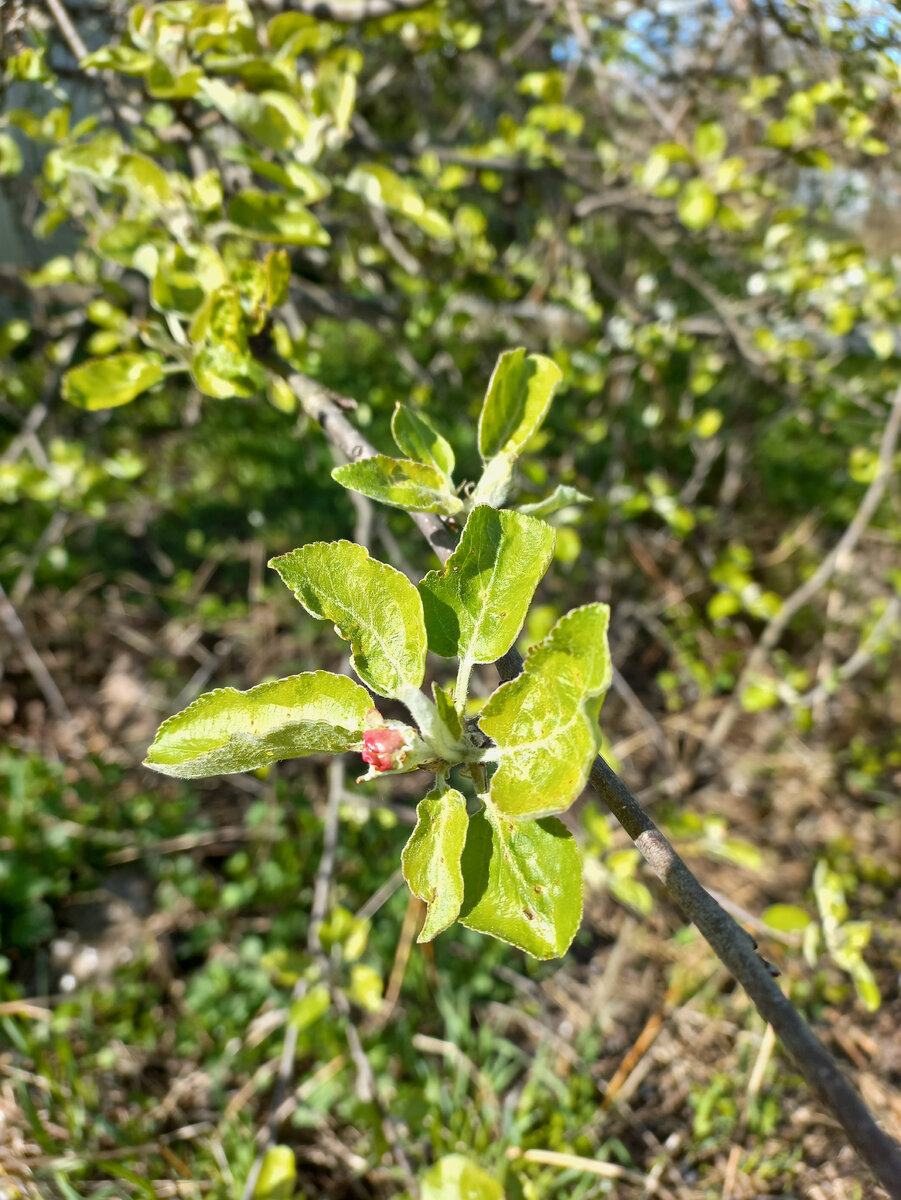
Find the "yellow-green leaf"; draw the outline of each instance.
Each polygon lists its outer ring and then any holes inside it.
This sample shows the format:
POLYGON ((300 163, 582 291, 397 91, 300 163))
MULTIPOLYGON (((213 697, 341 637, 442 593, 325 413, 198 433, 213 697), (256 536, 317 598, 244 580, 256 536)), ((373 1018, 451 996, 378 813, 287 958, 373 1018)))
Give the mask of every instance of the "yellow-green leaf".
POLYGON ((63 398, 76 406, 91 412, 127 404, 160 381, 164 374, 161 363, 143 354, 126 353, 106 358, 90 360, 66 372, 63 378, 62 389, 63 398))

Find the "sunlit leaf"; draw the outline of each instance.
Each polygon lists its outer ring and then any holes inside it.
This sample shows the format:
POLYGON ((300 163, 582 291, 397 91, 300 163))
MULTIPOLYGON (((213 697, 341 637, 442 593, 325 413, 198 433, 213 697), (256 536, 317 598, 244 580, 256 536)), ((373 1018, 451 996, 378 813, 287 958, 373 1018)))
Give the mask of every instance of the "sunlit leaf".
POLYGON ((417 824, 402 853, 403 873, 411 891, 428 905, 427 915, 418 939, 422 942, 430 941, 456 920, 463 897, 463 878, 460 862, 466 837, 468 821, 465 798, 456 789, 439 787, 431 791, 417 806, 417 824))
POLYGON ((330 543, 312 543, 269 561, 311 616, 333 622, 340 636, 351 643, 352 663, 361 680, 379 694, 393 697, 408 687, 419 688, 424 674, 427 645, 420 597, 414 585, 399 571, 370 557, 365 548, 347 540, 330 543))
POLYGON ((375 206, 399 213, 410 220, 430 236, 443 239, 452 238, 453 231, 449 222, 439 211, 426 204, 416 187, 382 164, 369 163, 355 167, 345 182, 346 189, 358 194, 375 206))
POLYGON ((388 505, 410 511, 430 512, 452 515, 462 510, 464 504, 450 488, 444 475, 432 467, 420 462, 396 459, 383 455, 376 455, 343 465, 333 470, 332 477, 343 486, 388 505))
POLYGON ((566 810, 584 788, 599 742, 598 717, 602 696, 610 684, 612 670, 607 640, 609 608, 596 602, 568 612, 555 625, 548 636, 530 650, 522 674, 497 688, 482 710, 478 724, 497 745, 498 767, 490 782, 491 803, 503 814, 519 817, 566 810))
POLYGON ((319 671, 292 676, 243 691, 225 687, 202 695, 186 709, 162 723, 144 764, 162 773, 185 779, 255 770, 281 760, 305 756, 312 753, 340 753, 361 740, 367 713, 373 704, 367 691, 345 676, 319 671))
POLYGON ((76 406, 91 411, 117 407, 128 403, 160 381, 164 374, 161 364, 149 355, 126 353, 106 358, 90 360, 65 372, 62 384, 62 397, 76 406))
POLYGON ((582 912, 581 862, 574 838, 557 818, 519 821, 511 820, 489 806, 471 817, 462 859, 464 898, 459 918, 464 925, 509 943, 542 960, 564 955, 578 929, 582 912))
POLYGON ((508 651, 521 629, 535 589, 551 562, 555 539, 554 530, 542 521, 518 513, 481 506, 471 512, 457 547, 442 569, 428 574, 418 586, 422 597, 430 650, 444 657, 458 657, 467 664, 492 662, 508 651))

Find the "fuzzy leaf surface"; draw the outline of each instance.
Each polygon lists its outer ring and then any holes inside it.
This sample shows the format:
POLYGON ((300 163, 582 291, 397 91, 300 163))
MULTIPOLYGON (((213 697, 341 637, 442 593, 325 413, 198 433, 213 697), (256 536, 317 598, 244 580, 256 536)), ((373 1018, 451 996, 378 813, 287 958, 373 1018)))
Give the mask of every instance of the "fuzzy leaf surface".
POLYGON ((383 455, 376 455, 340 466, 332 471, 332 477, 344 486, 385 504, 409 511, 431 512, 452 515, 463 509, 463 503, 450 489, 445 476, 432 466, 417 461, 396 459, 383 455))
POLYGON ((431 466, 449 479, 454 469, 455 459, 452 448, 445 438, 434 429, 428 421, 411 409, 398 402, 392 417, 391 429, 394 440, 400 450, 407 458, 431 466))
POLYGON ((490 785, 490 799, 500 812, 517 819, 566 810, 584 787, 599 743, 598 717, 603 692, 609 687, 612 670, 607 639, 610 608, 597 602, 573 610, 562 617, 544 640, 530 651, 520 676, 500 686, 485 704, 478 724, 495 741, 500 759, 490 785))
POLYGON ((542 960, 564 955, 580 924, 582 912, 582 886, 580 857, 573 837, 556 817, 516 822, 489 807, 470 818, 462 860, 464 898, 459 918, 463 925, 505 941, 542 960))
POLYGON ((485 463, 500 453, 519 455, 527 439, 538 429, 544 419, 562 375, 560 368, 551 359, 538 355, 527 355, 523 348, 502 353, 491 378, 479 421, 479 450, 485 463))
POLYGON ((254 770, 282 760, 319 752, 340 753, 361 740, 366 713, 373 705, 366 690, 346 677, 319 670, 285 678, 241 692, 233 688, 218 689, 202 695, 187 708, 162 723, 144 764, 161 773, 181 778, 195 778, 254 770))
POLYGON ((419 688, 424 674, 427 643, 420 597, 414 585, 399 571, 370 557, 365 548, 345 540, 332 543, 315 542, 269 561, 311 616, 332 621, 340 637, 351 643, 351 662, 360 679, 380 695, 395 696, 408 687, 419 688))
POLYGON ((463 898, 463 876, 460 863, 466 838, 468 820, 464 796, 456 789, 439 787, 432 790, 418 805, 416 826, 402 853, 403 874, 412 892, 428 905, 427 916, 418 938, 418 942, 428 942, 452 924, 457 918, 463 898))
POLYGON ((542 521, 511 511, 500 511, 482 505, 471 512, 458 545, 442 570, 430 572, 418 585, 422 597, 430 650, 444 657, 458 657, 469 664, 493 662, 508 651, 522 627, 531 599, 554 554, 555 531, 542 521))

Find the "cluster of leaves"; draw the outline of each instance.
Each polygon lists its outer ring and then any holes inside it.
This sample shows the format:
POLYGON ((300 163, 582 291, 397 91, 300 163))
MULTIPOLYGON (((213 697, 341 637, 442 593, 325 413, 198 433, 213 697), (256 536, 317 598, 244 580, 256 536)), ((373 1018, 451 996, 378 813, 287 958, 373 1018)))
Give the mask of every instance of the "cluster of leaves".
MULTIPOLYGON (((521 676, 498 687, 472 723, 466 719, 468 690, 474 665, 496 662, 512 647, 525 621, 532 597, 553 556, 555 530, 537 517, 474 503, 454 553, 415 587, 399 570, 371 558, 366 548, 350 542, 313 543, 276 558, 270 563, 311 616, 331 622, 351 647, 351 667, 372 693, 404 703, 419 728, 383 719, 367 690, 343 675, 311 671, 240 692, 226 687, 206 694, 162 725, 145 762, 156 770, 186 778, 259 769, 286 758, 359 749, 374 775, 426 769, 436 774, 435 786, 418 806, 418 823, 403 854, 404 872, 412 891, 429 905, 420 940, 429 941, 457 919, 543 958, 562 954, 572 941, 582 913, 580 860, 572 836, 551 814, 566 810, 582 791, 599 744, 598 713, 612 674, 607 639, 608 607, 595 603, 568 612, 531 651, 521 676), (453 692, 433 682, 431 701, 422 691, 428 651, 459 663, 453 692), (464 794, 450 785, 450 773, 462 766, 484 807, 469 815, 464 794)), ((485 397, 479 428, 485 474, 473 494, 507 495, 516 455, 547 414, 559 375, 551 361, 516 350, 501 357, 485 397)), ((395 438, 411 458, 398 463, 411 481, 417 469, 440 469, 448 482, 454 459, 449 444, 424 421, 399 405, 394 418, 395 438)), ((398 497, 385 470, 377 486, 366 465, 394 460, 366 459, 336 472, 340 481, 377 496, 387 489, 396 504, 432 512, 431 498, 415 492, 398 497)))

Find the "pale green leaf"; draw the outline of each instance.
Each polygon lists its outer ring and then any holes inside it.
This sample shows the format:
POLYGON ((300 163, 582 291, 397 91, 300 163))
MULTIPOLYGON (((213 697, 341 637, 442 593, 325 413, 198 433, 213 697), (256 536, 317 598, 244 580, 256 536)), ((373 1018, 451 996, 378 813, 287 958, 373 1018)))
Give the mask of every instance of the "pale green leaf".
POLYGON ((420 1190, 421 1200, 503 1200, 505 1193, 498 1182, 468 1158, 460 1154, 449 1154, 437 1161, 422 1177, 420 1190))
POLYGON ((261 144, 273 150, 285 150, 293 144, 296 136, 289 121, 276 105, 251 92, 236 90, 220 80, 203 79, 200 83, 200 92, 228 121, 239 129, 249 134, 261 144))
POLYGON ((774 904, 765 909, 761 915, 763 922, 774 929, 784 932, 799 932, 806 928, 812 919, 806 911, 796 906, 785 904, 774 904))
POLYGON ((128 403, 160 381, 164 373, 160 363, 149 356, 133 353, 125 353, 107 358, 90 360, 65 372, 62 384, 62 395, 67 401, 80 408, 93 411, 121 406, 128 403))
POLYGON ((287 1145, 274 1145, 265 1151, 260 1171, 252 1193, 252 1200, 292 1200, 296 1190, 296 1165, 294 1151, 287 1145))
POLYGON ((303 996, 292 1002, 288 1011, 288 1024, 299 1031, 302 1031, 320 1019, 331 1007, 331 999, 328 987, 324 984, 320 984, 309 989, 303 996))
POLYGON ((499 687, 487 702, 478 720, 482 729, 497 745, 498 767, 490 782, 490 799, 500 812, 515 818, 566 810, 584 788, 599 742, 598 717, 602 696, 610 684, 612 670, 607 640, 609 607, 596 602, 568 612, 558 621, 546 638, 531 649, 521 675, 499 687))
POLYGON ((463 897, 463 878, 460 862, 465 842, 468 822, 465 797, 455 789, 437 787, 418 804, 416 826, 402 853, 403 873, 412 893, 428 904, 427 916, 418 938, 419 943, 430 941, 457 919, 463 897))
POLYGON ((267 373, 249 352, 234 348, 226 343, 212 343, 200 348, 194 356, 191 366, 192 376, 200 391, 207 395, 218 398, 241 397, 250 397, 264 390, 267 383, 267 373))
POLYGON ((330 241, 328 233, 300 200, 295 197, 274 192, 263 192, 252 189, 247 189, 234 196, 229 205, 229 220, 239 231, 253 238, 278 244, 326 246, 330 241))
POLYGON ((337 467, 332 472, 332 477, 343 486, 388 505, 410 511, 428 512, 452 515, 462 510, 464 504, 449 487, 445 476, 431 466, 408 459, 395 459, 385 455, 375 455, 337 467))
POLYGON ((471 817, 462 860, 464 898, 459 918, 463 925, 505 941, 542 960, 564 955, 579 927, 582 911, 581 863, 575 841, 563 824, 556 818, 515 822, 489 807, 471 817))
POLYGON ((552 493, 540 500, 518 506, 518 512, 538 518, 543 518, 568 506, 592 502, 592 497, 574 487, 566 485, 558 485, 552 493))
POLYGON ((376 968, 366 964, 354 964, 351 969, 350 985, 347 990, 347 996, 355 1004, 367 1012, 378 1012, 382 1005, 384 986, 382 977, 376 968))
POLYGON ((426 204, 417 188, 384 165, 373 163, 367 163, 356 167, 348 177, 345 183, 347 190, 358 194, 374 206, 397 212, 410 220, 430 236, 441 239, 450 239, 453 234, 452 226, 438 210, 426 204))
POLYGON ((352 665, 363 682, 381 695, 393 696, 407 688, 419 688, 423 680, 427 645, 421 600, 415 586, 399 571, 370 557, 365 548, 345 540, 332 543, 315 542, 273 559, 269 563, 312 616, 333 622, 339 635, 351 644, 352 665))
POLYGON ((525 443, 543 422, 562 375, 560 368, 551 359, 538 355, 528 355, 523 348, 502 353, 491 377, 479 421, 479 449, 485 464, 496 455, 503 453, 515 455, 520 453, 525 443))
POLYGON ((519 513, 482 506, 472 510, 457 547, 442 569, 428 573, 418 586, 422 597, 430 650, 444 657, 458 657, 466 664, 493 662, 507 652, 522 628, 534 591, 552 560, 555 540, 554 530, 544 522, 519 513))
POLYGON ((319 670, 288 677, 243 691, 225 687, 202 695, 186 709, 163 722, 149 750, 144 764, 162 773, 182 778, 193 778, 255 770, 281 760, 305 756, 312 753, 341 753, 362 740, 367 712, 373 704, 366 690, 346 677, 319 670))
POLYGON ((453 450, 445 438, 435 431, 427 420, 398 401, 392 419, 392 432, 395 442, 402 453, 408 458, 430 466, 444 475, 449 480, 454 469, 455 461, 453 450))
POLYGON ((687 228, 698 231, 705 229, 713 220, 716 214, 718 203, 717 198, 707 182, 699 177, 688 181, 683 188, 678 204, 678 217, 687 228))
POLYGON ((719 161, 725 153, 728 143, 728 139, 725 129, 719 122, 712 121, 703 123, 696 128, 694 138, 695 150, 699 158, 705 161, 719 161))

